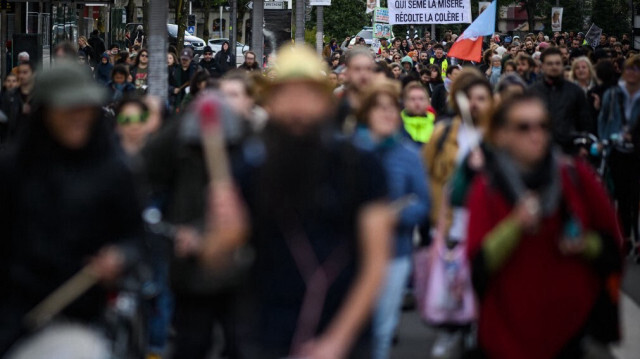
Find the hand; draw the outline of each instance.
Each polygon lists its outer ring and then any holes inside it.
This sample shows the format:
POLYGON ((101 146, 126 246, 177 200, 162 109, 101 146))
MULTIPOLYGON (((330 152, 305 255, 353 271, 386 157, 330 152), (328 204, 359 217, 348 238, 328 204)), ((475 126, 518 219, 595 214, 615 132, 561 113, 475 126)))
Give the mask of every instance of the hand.
POLYGON ((481 170, 484 166, 485 161, 484 156, 481 149, 480 148, 476 148, 471 151, 471 152, 468 159, 468 165, 472 170, 477 171, 481 170))
POLYGON ((599 96, 596 94, 592 94, 594 101, 593 105, 596 110, 600 110, 601 106, 601 101, 600 96, 599 96))
POLYGON ((124 269, 125 259, 123 254, 120 250, 113 246, 111 246, 102 248, 98 254, 90 260, 90 265, 91 269, 99 280, 103 282, 113 282, 118 278, 124 269))
POLYGON ((180 88, 175 88, 173 92, 174 92, 175 96, 176 95, 180 92, 180 88))
POLYGON ((490 76, 492 73, 492 68, 490 68, 484 73, 488 76, 490 76))
POLYGON ((528 231, 534 230, 538 225, 541 218, 541 211, 539 198, 532 193, 528 193, 520 200, 516 206, 513 211, 513 215, 518 224, 524 229, 528 231))
POLYGON ((184 258, 199 253, 202 247, 202 237, 194 227, 183 226, 178 228, 175 239, 175 244, 174 248, 176 256, 180 258, 184 258))
POLYGON ((564 236, 559 243, 559 248, 561 253, 568 256, 581 254, 585 251, 586 245, 586 241, 584 236, 577 238, 569 238, 564 236))
POLYGON ((145 128, 148 133, 153 133, 157 131, 161 127, 162 123, 162 102, 160 98, 152 95, 147 95, 144 99, 144 103, 148 106, 149 114, 145 128))
POLYGON ((293 356, 294 358, 315 359, 342 359, 347 357, 347 347, 341 342, 343 341, 327 338, 318 338, 320 339, 313 340, 303 345, 300 351, 293 356))
POLYGON ((244 210, 238 191, 233 183, 227 181, 211 182, 210 189, 209 200, 211 220, 213 221, 213 227, 227 227, 228 224, 237 222, 238 218, 245 217, 244 210))
POLYGON ((578 156, 581 158, 587 158, 589 157, 589 153, 588 149, 584 147, 580 147, 579 151, 578 152, 578 156))

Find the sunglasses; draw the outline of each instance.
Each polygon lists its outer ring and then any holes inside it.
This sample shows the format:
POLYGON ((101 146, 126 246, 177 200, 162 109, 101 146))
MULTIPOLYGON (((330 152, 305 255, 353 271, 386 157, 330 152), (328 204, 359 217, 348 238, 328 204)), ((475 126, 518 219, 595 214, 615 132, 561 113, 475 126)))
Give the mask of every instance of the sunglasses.
POLYGON ((139 56, 141 57, 148 58, 148 55, 146 54, 140 54, 139 56))
POLYGON ((146 123, 147 120, 149 116, 148 112, 145 112, 139 115, 131 115, 127 116, 120 113, 117 117, 117 122, 122 125, 132 124, 137 123, 146 123))
POLYGON ((546 121, 530 121, 532 122, 524 121, 518 121, 518 123, 512 125, 511 128, 517 132, 522 134, 531 132, 535 130, 540 130, 544 132, 547 132, 549 128, 549 123, 546 121))

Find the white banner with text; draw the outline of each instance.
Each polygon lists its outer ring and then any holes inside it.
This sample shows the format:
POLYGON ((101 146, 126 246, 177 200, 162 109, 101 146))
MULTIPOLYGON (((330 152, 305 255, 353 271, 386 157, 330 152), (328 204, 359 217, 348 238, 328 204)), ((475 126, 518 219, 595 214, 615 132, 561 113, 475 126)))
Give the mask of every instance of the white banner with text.
POLYGON ((394 25, 413 24, 444 24, 471 23, 471 7, 470 0, 388 0, 389 18, 390 24, 394 25))

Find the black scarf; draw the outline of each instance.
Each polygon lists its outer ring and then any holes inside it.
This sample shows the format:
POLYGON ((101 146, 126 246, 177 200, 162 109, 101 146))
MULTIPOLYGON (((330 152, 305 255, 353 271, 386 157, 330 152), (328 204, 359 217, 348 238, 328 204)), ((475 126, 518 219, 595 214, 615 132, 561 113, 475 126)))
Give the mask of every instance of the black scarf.
POLYGON ((488 161, 487 168, 492 184, 504 194, 510 204, 514 205, 529 191, 534 192, 539 196, 542 213, 544 215, 549 215, 555 212, 560 204, 561 194, 561 182, 559 156, 557 152, 551 151, 532 171, 525 173, 519 169, 517 165, 509 154, 501 150, 492 149, 492 161, 488 161))

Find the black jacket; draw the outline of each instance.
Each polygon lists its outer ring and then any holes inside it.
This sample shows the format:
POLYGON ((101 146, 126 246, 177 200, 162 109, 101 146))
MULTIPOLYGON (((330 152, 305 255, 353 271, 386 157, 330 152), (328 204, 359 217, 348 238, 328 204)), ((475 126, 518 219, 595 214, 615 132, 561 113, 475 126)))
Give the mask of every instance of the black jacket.
POLYGON ((576 85, 563 79, 552 82, 544 79, 530 87, 530 91, 544 100, 547 106, 551 120, 551 126, 555 142, 560 145, 565 153, 574 153, 575 150, 572 141, 576 133, 583 132, 588 132, 593 134, 597 134, 597 130, 594 125, 584 91, 576 85))
MULTIPOLYGON (((235 68, 235 58, 232 52, 230 47, 227 51, 222 50, 217 53, 214 58, 220 77, 230 70, 235 68)), ((228 42, 226 40, 222 46, 223 48, 225 43, 230 46, 228 42)))
POLYGON ((206 61, 202 60, 199 63, 200 67, 201 67, 208 72, 210 76, 217 77, 219 75, 216 62, 214 58, 210 61, 206 61))
POLYGON ((100 37, 92 35, 88 40, 89 45, 93 48, 95 53, 98 58, 106 51, 106 48, 104 42, 100 37))
MULTIPOLYGON (((6 339, 18 334, 23 315, 86 265, 88 260, 106 246, 113 245, 121 249, 128 264, 138 260, 141 229, 140 210, 137 202, 132 175, 116 151, 104 120, 97 119, 89 143, 81 150, 70 150, 62 147, 53 139, 44 125, 41 116, 36 115, 31 119, 14 146, 0 157, 0 224, 2 231, 0 242, 0 283, 3 293, 0 297, 0 338, 0 354, 6 339)), ((78 320, 93 321, 104 312, 107 292, 100 286, 96 286, 66 309, 63 315, 78 320)))
POLYGON ((2 97, 0 104, 0 108, 7 117, 7 122, 3 123, 0 123, 0 148, 4 148, 9 143, 15 139, 20 129, 26 120, 26 116, 24 112, 24 108, 25 102, 19 87, 9 92, 5 93, 2 97))
MULTIPOLYGON (((144 170, 151 191, 156 198, 164 198, 162 209, 165 219, 168 223, 191 226, 203 230, 205 225, 205 216, 209 176, 202 149, 199 126, 189 122, 188 117, 184 116, 164 127, 160 133, 149 141, 141 153, 144 170)), ((210 273, 203 270, 195 258, 174 258, 171 267, 171 284, 175 295, 206 295, 213 294, 228 283, 223 283, 221 278, 211 277, 210 273)), ((235 152, 242 135, 239 121, 230 118, 224 120, 225 136, 231 155, 235 152)))
POLYGON ((174 104, 176 108, 180 105, 186 94, 185 89, 189 85, 191 80, 196 73, 202 68, 193 61, 192 61, 186 71, 183 71, 180 65, 174 67, 173 72, 169 74, 169 79, 173 80, 173 84, 170 84, 171 92, 173 94, 173 89, 177 88, 181 88, 181 90, 175 97, 175 102, 174 104))
POLYGON ((443 83, 434 87, 431 99, 432 106, 436 112, 437 117, 447 114, 447 110, 448 104, 447 102, 448 92, 443 83))

